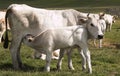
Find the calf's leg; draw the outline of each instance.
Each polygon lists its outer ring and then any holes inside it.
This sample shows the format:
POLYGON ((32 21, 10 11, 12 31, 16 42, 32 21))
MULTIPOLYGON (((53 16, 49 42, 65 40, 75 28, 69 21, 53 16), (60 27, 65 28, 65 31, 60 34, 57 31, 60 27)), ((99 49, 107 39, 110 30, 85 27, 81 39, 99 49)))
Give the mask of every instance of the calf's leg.
POLYGON ((57 66, 57 70, 61 70, 62 61, 65 51, 65 49, 60 49, 60 52, 58 61, 57 66))
POLYGON ((72 70, 74 70, 74 68, 72 62, 72 58, 71 57, 73 56, 71 56, 73 49, 72 48, 67 50, 68 58, 68 68, 72 70))
POLYGON ((78 48, 78 52, 79 51, 82 58, 82 70, 84 71, 86 68, 86 58, 83 52, 84 51, 80 49, 82 48, 78 48))
POLYGON ((78 46, 80 46, 82 50, 81 51, 82 59, 83 59, 82 63, 83 69, 86 68, 86 61, 88 65, 88 72, 91 73, 92 73, 91 61, 90 52, 87 45, 87 42, 83 42, 83 43, 78 46))
POLYGON ((50 65, 52 57, 52 50, 51 49, 47 49, 46 52, 46 61, 45 70, 46 72, 50 72, 50 65))

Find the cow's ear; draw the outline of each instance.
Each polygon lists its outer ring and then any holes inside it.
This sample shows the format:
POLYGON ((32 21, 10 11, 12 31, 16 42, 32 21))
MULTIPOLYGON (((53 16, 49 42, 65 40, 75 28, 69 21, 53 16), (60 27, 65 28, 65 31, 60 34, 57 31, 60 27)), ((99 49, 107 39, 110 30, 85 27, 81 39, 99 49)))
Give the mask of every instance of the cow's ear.
POLYGON ((89 17, 90 13, 89 14, 88 12, 87 17, 89 17))
POLYGON ((105 19, 102 17, 106 14, 102 12, 100 13, 99 14, 99 19, 105 19))
POLYGON ((106 14, 104 12, 100 12, 99 15, 100 16, 104 16, 106 14))
POLYGON ((83 23, 81 24, 86 23, 87 20, 85 19, 79 19, 79 23, 83 23))

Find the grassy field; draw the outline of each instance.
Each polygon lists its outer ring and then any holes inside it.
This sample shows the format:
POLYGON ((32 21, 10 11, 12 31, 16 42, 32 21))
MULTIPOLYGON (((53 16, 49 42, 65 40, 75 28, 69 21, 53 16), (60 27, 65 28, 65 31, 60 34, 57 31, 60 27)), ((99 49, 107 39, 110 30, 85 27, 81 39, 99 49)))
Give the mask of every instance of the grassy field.
POLYGON ((120 0, 33 0, 35 1, 31 0, 19 0, 21 1, 15 0, 1 0, 0 3, 0 9, 6 9, 9 5, 14 3, 23 4, 27 4, 32 6, 42 8, 40 7, 45 8, 81 8, 86 7, 88 9, 96 7, 103 7, 101 8, 110 7, 115 7, 120 6, 120 0))
MULTIPOLYGON (((94 46, 90 45, 90 47, 92 62, 93 74, 91 74, 91 75, 86 72, 83 72, 81 68, 81 58, 79 55, 78 51, 75 49, 72 56, 73 62, 74 68, 75 66, 75 71, 72 71, 68 69, 67 64, 67 57, 65 54, 63 61, 62 70, 58 72, 57 70, 56 72, 56 66, 57 60, 52 60, 51 65, 51 72, 49 73, 43 72, 45 61, 37 59, 33 59, 32 60, 31 55, 33 51, 32 49, 24 45, 22 45, 21 52, 21 57, 24 64, 26 68, 25 68, 22 70, 13 70, 11 60, 10 51, 7 49, 5 49, 1 46, 3 46, 3 43, 0 44, 0 76, 120 76, 120 20, 116 20, 116 22, 117 23, 113 24, 112 31, 110 32, 106 32, 102 49, 96 48, 94 46)), ((2 10, 7 8, 10 4, 15 3, 24 3, 33 6, 37 7, 41 7, 51 9, 59 9, 72 8, 76 9, 80 11, 87 12, 98 12, 103 11, 107 8, 119 7, 120 9, 120 0, 33 0, 20 0, 22 1, 15 0, 6 0, 2 1, 2 0, 0 2, 0 9, 2 10)))

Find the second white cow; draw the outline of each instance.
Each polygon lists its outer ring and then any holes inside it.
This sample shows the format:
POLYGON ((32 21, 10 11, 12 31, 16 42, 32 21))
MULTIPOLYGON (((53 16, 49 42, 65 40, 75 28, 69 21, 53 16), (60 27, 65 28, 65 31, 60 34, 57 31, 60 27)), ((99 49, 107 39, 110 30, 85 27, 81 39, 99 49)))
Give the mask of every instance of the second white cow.
POLYGON ((0 11, 0 44, 2 40, 2 37, 6 29, 5 24, 5 16, 6 12, 2 11, 0 11))

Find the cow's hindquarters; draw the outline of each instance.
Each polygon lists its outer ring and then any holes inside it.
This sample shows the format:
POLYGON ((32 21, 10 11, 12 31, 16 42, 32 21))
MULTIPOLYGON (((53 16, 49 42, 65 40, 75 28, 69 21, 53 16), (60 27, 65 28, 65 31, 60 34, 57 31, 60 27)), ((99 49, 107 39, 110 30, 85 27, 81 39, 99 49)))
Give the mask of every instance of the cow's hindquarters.
POLYGON ((12 58, 12 61, 14 69, 21 69, 22 67, 22 63, 20 57, 20 53, 21 41, 22 41, 21 37, 17 36, 19 37, 13 37, 12 42, 11 40, 10 50, 12 58))

